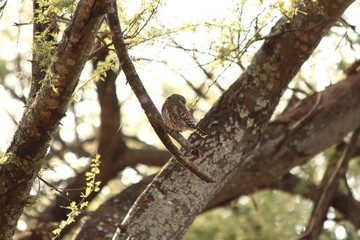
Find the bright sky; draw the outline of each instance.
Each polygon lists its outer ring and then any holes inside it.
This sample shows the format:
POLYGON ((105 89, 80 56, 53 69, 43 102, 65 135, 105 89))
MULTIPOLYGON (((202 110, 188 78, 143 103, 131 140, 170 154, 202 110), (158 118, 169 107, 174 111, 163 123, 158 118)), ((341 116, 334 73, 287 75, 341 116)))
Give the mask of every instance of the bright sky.
MULTIPOLYGON (((26 11, 31 9, 32 1, 8 1, 4 15, 0 21, 0 41, 2 48, 0 59, 7 61, 7 68, 15 73, 8 75, 6 80, 10 84, 16 84, 19 80, 16 76, 17 72, 12 60, 21 55, 23 59, 21 66, 24 72, 24 77, 20 81, 27 81, 30 68, 31 50, 31 39, 32 29, 30 25, 24 26, 20 28, 13 25, 13 23, 25 23, 31 21, 31 14, 26 11)), ((190 22, 210 22, 215 18, 226 21, 236 16, 230 10, 239 1, 229 0, 184 0, 182 1, 165 1, 165 5, 159 9, 158 18, 166 27, 177 27, 190 22)), ((319 77, 318 88, 322 89, 339 78, 339 73, 336 68, 332 71, 328 69, 329 64, 336 66, 339 60, 345 56, 348 63, 359 57, 360 50, 356 49, 355 56, 349 46, 341 49, 345 54, 340 54, 336 48, 328 49, 333 40, 324 39, 318 49, 323 51, 316 58, 311 59, 304 64, 303 71, 304 77, 319 77)), ((186 89, 186 84, 181 77, 175 75, 169 70, 157 64, 152 63, 146 68, 140 65, 138 70, 156 105, 160 108, 163 101, 164 88, 154 82, 166 83, 168 91, 175 91, 179 89, 186 89)), ((176 50, 164 50, 163 45, 160 40, 159 46, 150 47, 140 47, 131 51, 132 56, 160 59, 166 59, 170 65, 184 73, 193 81, 199 83, 204 80, 203 73, 189 65, 189 56, 180 53, 176 50)), ((5 151, 14 132, 16 125, 8 116, 7 111, 15 115, 16 121, 20 119, 23 109, 22 105, 12 100, 0 101, 0 116, 1 120, 0 131, 4 133, 0 139, 0 151, 5 151)), ((177 39, 183 46, 190 48, 194 46, 206 48, 209 41, 213 38, 211 34, 200 31, 196 33, 186 33, 178 34, 177 39)), ((136 99, 132 97, 124 103, 122 111, 128 113, 132 112, 135 114, 126 114, 126 122, 133 125, 124 127, 125 131, 130 127, 143 125, 144 117, 135 113, 141 111, 136 99)), ((350 6, 345 15, 347 20, 352 24, 360 26, 360 18, 357 17, 360 2, 356 2, 357 8, 350 6)), ((220 83, 224 86, 228 86, 241 71, 235 67, 226 72, 220 83)), ((248 1, 244 13, 249 15, 249 22, 258 12, 258 1, 248 1)), ((119 97, 121 101, 129 98, 132 94, 125 82, 121 80, 119 84, 119 97)), ((140 128, 139 135, 150 143, 157 140, 150 128, 140 128)), ((83 109, 98 111, 96 103, 96 95, 83 109)), ((62 135, 70 140, 73 138, 72 129, 64 128, 62 135)), ((134 1, 126 0, 122 2, 130 12, 135 5, 134 1)), ((5 99, 9 99, 10 95, 0 85, 0 94, 5 99)), ((85 124, 77 128, 86 135, 90 125, 85 124)), ((202 111, 209 109, 212 105, 200 102, 202 111)), ((187 91, 183 93, 189 98, 195 97, 191 91, 187 91)), ((69 117, 64 119, 63 123, 72 123, 70 114, 69 117)), ((201 118, 204 112, 196 112, 196 116, 201 118)), ((93 94, 93 91, 89 91, 85 94, 93 94)), ((357 37, 349 31, 350 36, 357 37)))

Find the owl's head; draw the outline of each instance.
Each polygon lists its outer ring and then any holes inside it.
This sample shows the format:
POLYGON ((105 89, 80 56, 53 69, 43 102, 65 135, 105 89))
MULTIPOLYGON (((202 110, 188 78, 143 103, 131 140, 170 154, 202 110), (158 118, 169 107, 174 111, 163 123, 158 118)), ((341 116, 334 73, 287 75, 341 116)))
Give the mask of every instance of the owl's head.
POLYGON ((177 104, 182 104, 180 105, 186 106, 186 99, 181 95, 177 94, 173 94, 169 96, 168 96, 166 100, 166 101, 170 101, 177 104))

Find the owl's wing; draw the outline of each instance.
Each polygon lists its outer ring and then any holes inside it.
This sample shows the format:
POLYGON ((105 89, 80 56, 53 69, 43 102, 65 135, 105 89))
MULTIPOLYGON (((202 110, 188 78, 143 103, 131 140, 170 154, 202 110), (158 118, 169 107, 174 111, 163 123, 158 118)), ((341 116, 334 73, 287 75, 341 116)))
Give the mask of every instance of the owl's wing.
POLYGON ((177 106, 178 108, 179 114, 185 125, 186 124, 189 128, 189 130, 193 130, 196 129, 196 126, 193 118, 191 114, 187 109, 183 107, 177 106))

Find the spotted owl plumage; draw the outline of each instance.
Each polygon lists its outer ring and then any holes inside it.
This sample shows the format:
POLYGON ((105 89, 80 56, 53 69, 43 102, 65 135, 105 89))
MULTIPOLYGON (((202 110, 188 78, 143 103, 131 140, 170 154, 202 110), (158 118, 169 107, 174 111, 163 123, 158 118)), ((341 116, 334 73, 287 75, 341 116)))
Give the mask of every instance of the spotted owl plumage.
POLYGON ((197 127, 191 114, 186 107, 186 99, 182 95, 176 94, 172 94, 166 99, 163 105, 162 110, 162 118, 165 125, 169 128, 178 132, 188 131, 194 131, 204 138, 208 135, 201 129, 197 127))

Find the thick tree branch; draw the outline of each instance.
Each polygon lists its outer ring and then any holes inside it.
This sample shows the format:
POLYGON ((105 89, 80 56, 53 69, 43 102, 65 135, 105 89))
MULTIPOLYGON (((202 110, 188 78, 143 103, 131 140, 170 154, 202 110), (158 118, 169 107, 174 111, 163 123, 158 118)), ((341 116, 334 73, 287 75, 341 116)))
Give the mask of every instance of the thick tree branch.
POLYGON ((86 62, 97 31, 100 26, 107 9, 108 1, 101 1, 81 0, 78 4, 72 24, 66 29, 62 39, 56 52, 56 56, 57 60, 50 65, 42 85, 36 94, 35 98, 27 108, 15 133, 11 144, 6 153, 8 157, 7 162, 0 166, 0 205, 2 208, 2 216, 0 219, 0 239, 11 239, 15 229, 16 223, 26 205, 30 189, 42 165, 42 160, 46 153, 50 140, 66 110, 68 106, 82 70, 86 62))
POLYGON ((159 112, 155 106, 142 83, 128 54, 126 46, 124 42, 117 11, 116 1, 112 1, 112 7, 107 16, 108 23, 110 28, 116 52, 121 63, 121 66, 126 76, 127 80, 138 99, 149 121, 159 138, 165 146, 174 156, 179 163, 202 180, 208 183, 213 183, 214 179, 203 172, 199 168, 186 158, 172 142, 167 134, 159 112))
MULTIPOLYGON (((118 130, 121 122, 120 115, 120 107, 118 103, 118 98, 116 92, 116 79, 118 75, 118 71, 114 71, 112 68, 104 72, 105 80, 96 82, 97 89, 100 108, 100 122, 101 122, 98 140, 98 144, 97 153, 100 154, 101 158, 100 172, 97 177, 97 180, 101 182, 100 189, 113 177, 117 174, 120 169, 117 165, 117 159, 121 157, 127 149, 121 133, 118 130)), ((52 205, 45 211, 43 215, 52 217, 51 221, 59 221, 65 218, 68 211, 68 209, 59 206, 67 206, 68 202, 60 196, 58 196, 52 205)), ((82 189, 86 184, 86 172, 90 171, 90 165, 73 178, 69 179, 66 188, 71 189, 82 189)), ((81 196, 80 191, 69 191, 68 196, 71 200, 77 202, 81 200, 81 196)), ((93 64, 95 69, 100 61, 104 61, 109 51, 100 52, 93 64)), ((87 198, 87 201, 91 201, 98 194, 94 193, 87 198)))
POLYGON ((268 183, 269 179, 276 180, 285 174, 294 167, 305 163, 314 156, 325 149, 337 143, 341 142, 346 135, 360 126, 360 96, 358 93, 360 90, 360 74, 356 74, 330 87, 321 92, 322 98, 321 111, 318 112, 307 125, 302 128, 287 144, 281 154, 275 159, 270 157, 277 148, 278 144, 285 138, 288 138, 288 133, 297 122, 312 109, 317 99, 317 94, 312 95, 303 100, 295 108, 291 109, 280 116, 274 121, 270 123, 264 132, 260 147, 253 159, 243 163, 241 168, 237 170, 230 182, 243 183, 235 186, 227 185, 222 190, 223 194, 216 197, 213 201, 221 201, 222 196, 235 196, 241 193, 246 194, 249 189, 255 189, 260 185, 268 183))
MULTIPOLYGON (((322 111, 314 116, 308 126, 301 128, 293 138, 283 147, 287 150, 282 152, 274 162, 268 161, 281 140, 287 137, 287 132, 291 131, 291 127, 298 122, 314 107, 318 94, 312 95, 298 103, 296 107, 290 109, 267 126, 264 132, 264 136, 260 144, 259 149, 252 160, 243 163, 243 168, 238 168, 232 178, 208 205, 207 209, 226 204, 233 199, 254 192, 259 189, 270 188, 276 188, 302 195, 313 200, 317 197, 316 192, 318 188, 314 185, 308 187, 310 192, 295 192, 294 189, 298 189, 299 180, 293 180, 282 176, 295 166, 305 163, 315 155, 329 147, 341 141, 347 134, 360 126, 360 94, 360 73, 329 87, 322 92, 322 111), (293 150, 294 148, 306 152, 306 156, 293 150), (341 111, 334 111, 334 109, 341 109, 341 111)), ((76 239, 87 239, 92 235, 106 236, 115 229, 112 223, 121 221, 133 203, 154 176, 145 179, 141 182, 130 187, 101 206, 98 210, 93 213, 81 231, 76 239), (101 223, 103 227, 100 233, 95 227, 101 223)), ((332 205, 344 214, 345 218, 351 220, 355 226, 360 227, 359 209, 349 208, 353 204, 345 196, 338 193, 334 197, 332 205)), ((172 171, 179 171, 175 167, 172 171)))

